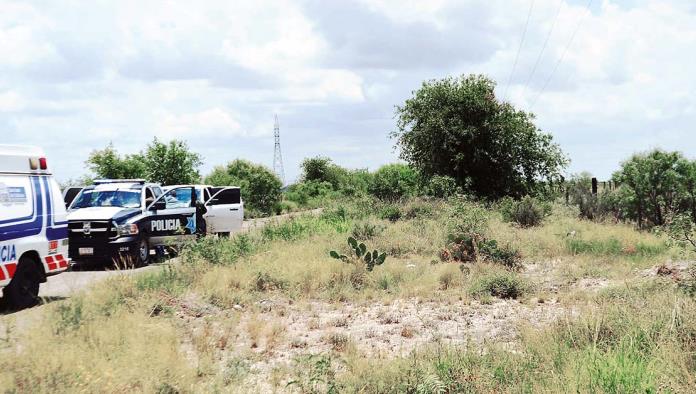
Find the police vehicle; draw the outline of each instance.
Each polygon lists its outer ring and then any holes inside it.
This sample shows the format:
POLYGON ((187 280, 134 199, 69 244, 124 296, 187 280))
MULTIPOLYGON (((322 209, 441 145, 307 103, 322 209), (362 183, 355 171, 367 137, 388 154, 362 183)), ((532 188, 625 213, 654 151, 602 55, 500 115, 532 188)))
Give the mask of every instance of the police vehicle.
POLYGON ((94 185, 83 188, 70 204, 68 213, 70 244, 70 256, 77 264, 92 265, 109 265, 114 263, 127 266, 143 266, 149 263, 151 250, 159 246, 168 246, 177 245, 204 232, 205 225, 202 217, 205 207, 197 197, 194 186, 175 187, 164 192, 158 184, 147 183, 143 180, 97 180, 94 185))
POLYGON ((241 196, 241 192, 240 188, 235 186, 217 187, 209 185, 198 185, 182 185, 168 186, 163 188, 165 191, 173 188, 182 187, 194 187, 198 200, 202 200, 205 205, 205 212, 203 216, 206 226, 206 233, 227 236, 242 229, 244 217, 244 204, 241 196))
POLYGON ((37 304, 40 283, 45 282, 47 277, 65 271, 70 265, 68 254, 68 234, 65 208, 59 187, 49 170, 43 150, 35 147, 0 145, 0 288, 3 288, 3 303, 12 308, 21 309, 37 304))

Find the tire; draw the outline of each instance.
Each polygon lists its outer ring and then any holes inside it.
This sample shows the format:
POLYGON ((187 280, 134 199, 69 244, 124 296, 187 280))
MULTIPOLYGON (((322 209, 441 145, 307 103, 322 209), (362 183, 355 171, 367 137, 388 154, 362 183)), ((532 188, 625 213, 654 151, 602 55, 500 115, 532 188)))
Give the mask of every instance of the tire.
POLYGON ((150 247, 148 238, 142 236, 138 242, 137 248, 135 252, 135 267, 143 267, 148 265, 150 260, 150 247))
POLYGON ((20 259, 14 276, 9 285, 3 289, 3 304, 8 308, 14 310, 19 310, 33 307, 39 303, 39 287, 42 280, 42 274, 37 263, 33 258, 24 256, 20 259))

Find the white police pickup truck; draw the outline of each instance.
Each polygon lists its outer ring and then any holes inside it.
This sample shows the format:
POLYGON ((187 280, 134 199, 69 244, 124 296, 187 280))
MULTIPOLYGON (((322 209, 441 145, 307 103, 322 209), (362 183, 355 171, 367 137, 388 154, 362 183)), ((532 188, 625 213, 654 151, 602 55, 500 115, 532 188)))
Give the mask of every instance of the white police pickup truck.
POLYGON ((65 271, 70 265, 68 254, 68 234, 65 208, 59 187, 49 170, 43 150, 35 147, 0 145, 0 288, 4 288, 2 302, 11 308, 20 309, 38 304, 39 283, 46 282, 46 277, 65 271))
POLYGON ((182 186, 174 187, 164 192, 158 184, 147 183, 143 180, 97 180, 94 185, 83 188, 70 204, 68 211, 70 246, 69 256, 79 265, 111 265, 115 263, 120 266, 143 266, 149 263, 151 249, 160 246, 172 246, 205 233, 205 223, 203 219, 205 208, 202 201, 197 196, 194 186, 182 186))

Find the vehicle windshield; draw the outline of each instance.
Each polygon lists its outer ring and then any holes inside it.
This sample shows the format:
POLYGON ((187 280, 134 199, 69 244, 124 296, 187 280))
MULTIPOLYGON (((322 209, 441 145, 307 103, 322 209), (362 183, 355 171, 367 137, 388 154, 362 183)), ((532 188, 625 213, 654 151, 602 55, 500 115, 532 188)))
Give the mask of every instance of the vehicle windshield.
POLYGON ((134 190, 118 190, 84 190, 75 200, 71 207, 74 209, 78 208, 97 207, 111 207, 138 208, 141 204, 140 191, 134 190))

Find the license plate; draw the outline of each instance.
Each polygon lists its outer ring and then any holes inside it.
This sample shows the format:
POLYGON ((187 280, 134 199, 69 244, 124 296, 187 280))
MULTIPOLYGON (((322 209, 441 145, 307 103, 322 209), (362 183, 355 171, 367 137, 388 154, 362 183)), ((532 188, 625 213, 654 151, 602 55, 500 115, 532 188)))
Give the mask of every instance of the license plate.
POLYGON ((93 255, 93 248, 89 247, 82 247, 80 248, 79 249, 79 254, 82 255, 93 255))

